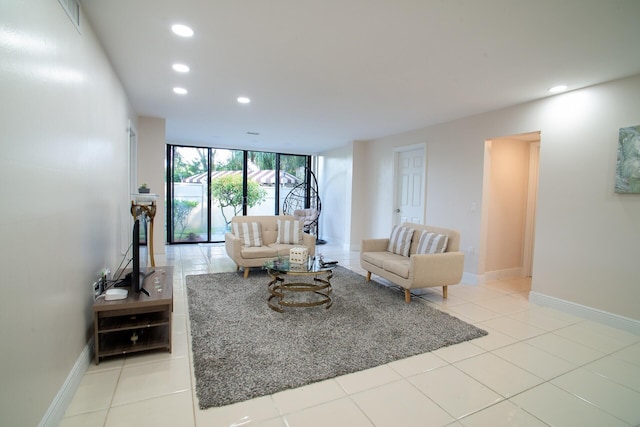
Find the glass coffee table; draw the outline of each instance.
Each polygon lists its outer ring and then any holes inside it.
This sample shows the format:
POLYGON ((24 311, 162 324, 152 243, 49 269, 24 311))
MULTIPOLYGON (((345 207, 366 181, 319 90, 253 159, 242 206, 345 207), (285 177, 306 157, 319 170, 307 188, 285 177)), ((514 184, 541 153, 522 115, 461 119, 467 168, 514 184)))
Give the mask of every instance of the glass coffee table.
POLYGON ((322 306, 326 309, 330 308, 332 304, 330 295, 332 291, 330 280, 333 276, 333 271, 337 264, 323 265, 320 260, 312 257, 308 262, 302 264, 290 263, 288 257, 281 257, 265 263, 264 267, 272 279, 268 285, 269 295, 267 302, 270 308, 279 312, 284 312, 284 307, 311 307, 322 306), (300 280, 306 277, 311 278, 306 282, 300 280))

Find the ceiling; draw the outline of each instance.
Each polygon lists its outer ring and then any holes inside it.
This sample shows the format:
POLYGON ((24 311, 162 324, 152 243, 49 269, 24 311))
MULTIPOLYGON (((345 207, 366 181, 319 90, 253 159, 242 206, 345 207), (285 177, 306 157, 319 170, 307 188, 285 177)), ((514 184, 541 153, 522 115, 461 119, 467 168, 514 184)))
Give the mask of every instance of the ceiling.
POLYGON ((166 118, 166 141, 176 144, 253 149, 313 155, 358 140, 372 139, 551 96, 547 89, 562 82, 571 90, 640 73, 640 0, 235 0, 82 0, 82 7, 123 84, 137 115, 166 118), (175 23, 189 24, 196 34, 188 39, 176 37, 169 28, 175 23), (176 62, 187 64, 191 72, 179 75, 170 67, 176 62), (172 90, 176 85, 188 89, 187 95, 175 95, 172 90), (238 104, 237 96, 251 97, 251 104, 238 104))

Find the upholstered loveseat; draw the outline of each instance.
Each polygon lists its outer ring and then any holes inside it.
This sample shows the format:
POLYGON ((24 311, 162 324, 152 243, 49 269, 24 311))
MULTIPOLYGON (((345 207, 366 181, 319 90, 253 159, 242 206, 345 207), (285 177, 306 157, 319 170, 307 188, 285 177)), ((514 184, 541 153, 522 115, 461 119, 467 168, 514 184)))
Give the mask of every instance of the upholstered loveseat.
POLYGON ((291 248, 298 247, 306 247, 310 256, 314 256, 316 237, 302 231, 303 224, 292 216, 286 215, 278 216, 237 216, 232 218, 231 225, 231 231, 225 234, 225 248, 228 255, 237 265, 237 269, 244 268, 244 278, 248 277, 250 267, 262 267, 266 261, 271 260, 279 256, 288 256, 291 248))
POLYGON ((410 289, 443 286, 443 297, 447 299, 447 286, 457 284, 461 281, 464 267, 464 254, 459 251, 460 241, 459 232, 455 230, 411 223, 404 223, 400 226, 395 226, 389 238, 363 240, 360 259, 361 265, 367 272, 367 281, 369 281, 372 273, 384 278, 405 289, 405 301, 409 304, 411 296, 410 289))

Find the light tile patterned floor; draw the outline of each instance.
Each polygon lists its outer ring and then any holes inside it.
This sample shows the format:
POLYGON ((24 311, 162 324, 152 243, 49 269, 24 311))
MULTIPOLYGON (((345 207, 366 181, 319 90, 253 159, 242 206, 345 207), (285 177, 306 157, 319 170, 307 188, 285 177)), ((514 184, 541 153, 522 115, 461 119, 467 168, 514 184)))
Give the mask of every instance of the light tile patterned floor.
MULTIPOLYGON (((223 245, 168 245, 166 255, 158 258, 157 265, 174 265, 174 353, 149 353, 108 360, 88 369, 62 423, 62 427, 181 426, 338 427, 343 426, 547 426, 638 426, 640 422, 640 337, 629 333, 529 303, 530 280, 526 279, 501 280, 477 286, 461 284, 449 288, 449 298, 443 301, 441 289, 418 290, 411 303, 429 304, 488 331, 488 336, 342 377, 220 408, 198 410, 191 356, 184 279, 185 275, 235 270, 235 265, 225 254, 223 245)), ((317 247, 326 258, 339 260, 341 265, 364 275, 359 265, 359 254, 328 245, 317 247)))

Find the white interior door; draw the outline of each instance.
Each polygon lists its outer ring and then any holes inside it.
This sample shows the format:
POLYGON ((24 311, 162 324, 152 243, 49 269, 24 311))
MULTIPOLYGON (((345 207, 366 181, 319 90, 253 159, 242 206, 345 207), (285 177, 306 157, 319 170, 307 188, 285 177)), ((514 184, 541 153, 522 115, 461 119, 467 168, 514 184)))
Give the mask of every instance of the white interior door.
POLYGON ((401 224, 404 222, 410 222, 422 224, 424 220, 425 201, 425 147, 414 148, 416 147, 396 151, 395 195, 394 224, 401 224))

